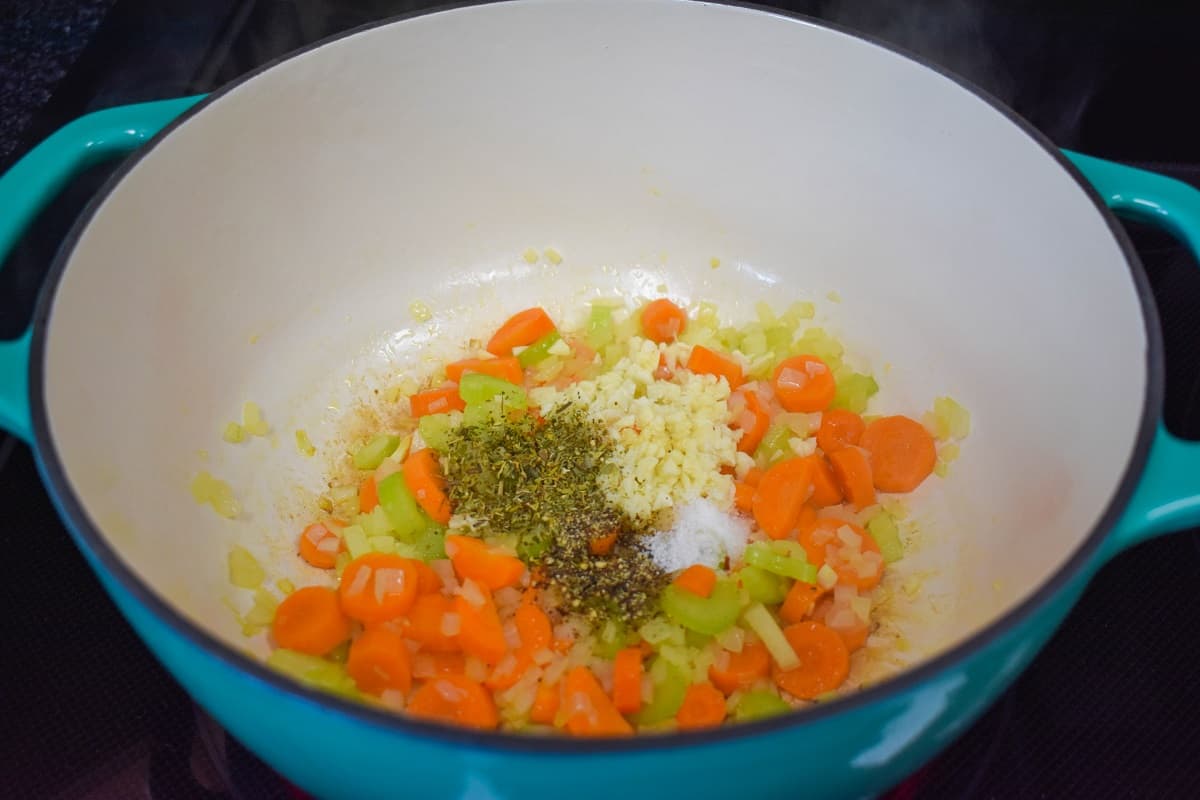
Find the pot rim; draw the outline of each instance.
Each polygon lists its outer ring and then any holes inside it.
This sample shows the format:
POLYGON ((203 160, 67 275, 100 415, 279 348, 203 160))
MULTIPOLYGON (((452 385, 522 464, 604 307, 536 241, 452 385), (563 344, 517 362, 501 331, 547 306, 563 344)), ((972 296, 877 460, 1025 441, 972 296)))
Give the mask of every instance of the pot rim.
POLYGON ((82 234, 101 205, 138 163, 173 131, 221 97, 264 72, 321 46, 371 30, 431 14, 489 4, 485 2, 453 2, 375 21, 323 38, 269 61, 216 90, 185 111, 123 162, 81 212, 57 253, 42 288, 32 322, 33 334, 30 363, 30 393, 35 452, 48 490, 79 547, 90 552, 109 575, 161 623, 210 656, 273 690, 307 703, 339 712, 386 733, 425 737, 438 742, 481 750, 563 756, 644 752, 711 745, 811 727, 827 719, 912 690, 1025 624, 1087 567, 1125 508, 1145 466, 1163 405, 1164 367, 1159 317, 1144 268, 1126 232, 1085 177, 1044 134, 988 92, 922 57, 876 37, 806 15, 737 0, 708 0, 708 4, 731 7, 800 22, 857 39, 909 59, 975 95, 1013 123, 1042 148, 1072 177, 1103 217, 1128 264, 1141 307, 1147 335, 1147 377, 1138 434, 1120 482, 1096 524, 1072 554, 1029 597, 955 645, 883 682, 798 712, 708 730, 615 739, 575 739, 564 736, 542 737, 496 732, 481 732, 428 722, 356 702, 300 684, 250 656, 242 654, 180 613, 127 565, 88 516, 66 477, 51 431, 45 399, 45 344, 51 310, 58 286, 82 234))

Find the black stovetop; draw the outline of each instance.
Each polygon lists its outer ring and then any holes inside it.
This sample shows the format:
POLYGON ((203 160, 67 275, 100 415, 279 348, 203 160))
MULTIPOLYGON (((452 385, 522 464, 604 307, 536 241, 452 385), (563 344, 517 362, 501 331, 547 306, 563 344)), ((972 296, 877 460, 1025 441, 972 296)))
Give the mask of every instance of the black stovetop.
MULTIPOLYGON (((0 796, 83 798, 285 798, 299 795, 204 716, 149 654, 113 608, 55 516, 25 446, 6 438, 0 446, 0 503, 9 517, 0 530, 1 550, 16 555, 0 588, 3 687, 0 691, 0 796)), ((1200 655, 1200 604, 1193 602, 1200 579, 1200 534, 1194 531, 1142 544, 1101 571, 1061 630, 1027 672, 979 722, 937 759, 892 792, 892 797, 1185 797, 1200 787, 1200 742, 1191 729, 1200 705, 1200 683, 1191 679, 1200 655)), ((1200 75, 1200 14, 1141 9, 1133 2, 1058 3, 944 0, 814 1, 777 4, 874 32, 967 75, 1009 103, 1062 146, 1158 169, 1200 185, 1200 130, 1188 77, 1200 75)), ((431 4, 378 0, 0 0, 0 169, 58 126, 89 109, 210 90, 269 59, 330 33, 431 4)), ((1153 285, 1165 329, 1168 427, 1179 434, 1200 439, 1200 268, 1183 247, 1156 231, 1129 225, 1153 285)), ((11 336, 26 324, 41 275, 75 214, 113 168, 104 165, 80 177, 41 218, 0 273, 0 336, 11 336)))

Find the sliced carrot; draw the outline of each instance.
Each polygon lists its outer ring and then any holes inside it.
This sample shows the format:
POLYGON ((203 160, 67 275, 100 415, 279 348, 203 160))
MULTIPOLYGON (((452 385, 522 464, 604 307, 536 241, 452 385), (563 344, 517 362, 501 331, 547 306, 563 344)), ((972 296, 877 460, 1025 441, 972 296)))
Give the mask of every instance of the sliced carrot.
POLYGON ((414 678, 427 679, 439 675, 465 675, 465 656, 460 652, 450 653, 419 651, 412 658, 414 678))
POLYGON ((757 467, 753 467, 748 470, 743 479, 743 482, 751 486, 756 487, 760 482, 764 471, 757 467))
POLYGON ((801 530, 798 541, 805 550, 809 562, 817 566, 828 564, 838 575, 838 582, 864 590, 869 590, 878 584, 882 576, 883 562, 878 546, 870 535, 856 524, 839 519, 823 518, 807 529, 801 530), (840 539, 840 531, 846 527, 860 540, 856 547, 848 545, 840 539), (857 555, 874 554, 865 562, 855 565, 857 555), (849 550, 853 553, 848 557, 842 555, 843 550, 849 550))
POLYGON ((445 483, 436 453, 430 448, 423 448, 412 453, 404 460, 402 470, 405 483, 414 496, 418 504, 433 520, 443 525, 448 524, 451 517, 451 508, 445 489, 445 483))
POLYGON ((595 555, 606 555, 611 552, 618 538, 618 532, 615 531, 592 538, 589 542, 589 551, 595 555))
POLYGON ((692 349, 686 367, 689 371, 699 374, 706 374, 725 378, 731 390, 737 389, 744 381, 744 371, 741 365, 732 359, 700 345, 695 345, 692 349))
POLYGON ((843 501, 842 491, 836 480, 828 461, 821 454, 815 453, 805 458, 812 464, 813 493, 810 499, 811 503, 816 509, 839 504, 843 501))
POLYGON ((570 670, 563 681, 561 707, 566 713, 565 726, 568 733, 577 736, 612 736, 629 735, 633 733, 632 726, 621 715, 590 669, 582 665, 570 670))
POLYGON ((550 620, 545 611, 535 604, 531 603, 522 603, 517 609, 514 620, 521 640, 520 650, 532 657, 536 653, 551 648, 553 641, 553 634, 550 620))
POLYGON ((380 695, 386 690, 396 690, 407 694, 411 688, 412 680, 411 658, 403 639, 393 632, 384 628, 371 628, 362 632, 351 644, 346 662, 346 671, 360 690, 373 695, 380 695))
POLYGON ((687 320, 685 311, 668 299, 660 298, 647 304, 642 311, 641 318, 641 324, 644 335, 653 341, 661 343, 675 340, 685 329, 687 320))
POLYGON ((457 385, 453 386, 437 388, 417 393, 409 396, 412 416, 418 418, 427 415, 442 413, 457 410, 462 411, 466 405, 459 394, 457 385))
POLYGON ((817 601, 827 591, 818 586, 801 581, 795 581, 789 590, 779 610, 780 618, 789 623, 797 623, 805 619, 812 611, 817 601))
POLYGON ((310 524, 300 535, 298 546, 299 553, 303 560, 312 566, 323 569, 332 569, 335 565, 337 555, 346 548, 337 531, 342 527, 330 521, 310 524))
POLYGON ((522 385, 524 381, 524 372, 518 359, 512 355, 500 358, 486 359, 467 359, 447 364, 446 369, 447 378, 456 383, 460 382, 462 375, 468 372, 485 374, 516 385, 522 385))
POLYGON ((848 446, 858 445, 865 428, 865 424, 860 415, 845 409, 830 409, 823 412, 820 426, 817 433, 817 444, 827 455, 848 446))
POLYGON ((710 596, 717 581, 717 575, 713 569, 703 564, 693 564, 681 572, 673 581, 673 585, 699 597, 706 598, 710 596))
POLYGON ((779 401, 787 411, 811 413, 824 411, 832 402, 836 393, 836 383, 831 370, 824 361, 814 355, 799 355, 784 359, 775 370, 772 386, 779 401))
POLYGON ((283 599, 277 609, 272 625, 272 634, 279 647, 321 657, 347 640, 351 633, 351 622, 339 607, 337 592, 329 588, 317 586, 310 586, 296 590, 283 599))
POLYGON ((366 514, 372 512, 374 508, 378 506, 379 502, 376 477, 372 474, 367 476, 365 480, 359 486, 358 495, 360 512, 366 514))
POLYGON ((827 626, 815 621, 807 621, 789 625, 782 631, 800 660, 800 667, 785 671, 775 667, 773 673, 774 682, 783 690, 800 699, 809 700, 837 688, 845 681, 849 671, 849 652, 841 637, 827 626))
POLYGON ((716 727, 722 723, 726 714, 726 700, 724 694, 709 682, 691 684, 686 690, 683 702, 676 714, 677 725, 680 730, 695 730, 716 727))
POLYGON ((727 652, 727 658, 722 657, 723 666, 719 667, 715 664, 710 666, 708 674, 710 681, 725 694, 731 694, 735 691, 748 689, 756 683, 769 675, 770 663, 768 649, 760 642, 746 642, 740 652, 727 652))
POLYGON ((529 711, 530 721, 535 723, 548 725, 553 723, 560 704, 561 691, 559 685, 548 685, 541 682, 538 687, 533 705, 529 711))
POLYGON ((854 625, 848 626, 828 626, 841 637, 849 652, 853 652, 865 646, 869 633, 869 626, 856 617, 854 625))
POLYGON ((868 452, 875 488, 885 492, 909 492, 917 488, 931 473, 936 463, 936 450, 933 437, 920 423, 906 416, 897 415, 880 418, 870 423, 862 435, 861 446, 868 452))
POLYGON ((739 451, 752 454, 758 447, 769 428, 770 416, 756 392, 742 389, 730 396, 729 405, 736 415, 731 425, 736 430, 742 431, 737 444, 739 451))
POLYGON ((495 692, 506 690, 517 684, 535 663, 526 654, 513 650, 498 662, 484 681, 485 686, 495 692))
POLYGON ((462 578, 472 580, 488 589, 495 590, 518 584, 526 568, 523 562, 517 557, 492 550, 481 540, 473 537, 458 535, 450 535, 445 538, 446 551, 456 571, 462 578))
POLYGON ((556 326, 545 310, 540 307, 533 307, 517 313, 507 320, 490 339, 485 349, 490 353, 499 357, 507 357, 512 355, 513 348, 532 344, 542 337, 556 330, 556 326))
POLYGON ((414 691, 406 706, 406 711, 414 716, 479 729, 495 729, 499 723, 499 716, 491 695, 482 685, 464 676, 448 674, 432 678, 414 691))
POLYGON ((640 710, 642 703, 643 653, 638 646, 619 650, 614 657, 612 698, 616 709, 623 714, 633 714, 640 710))
POLYGON ((812 490, 811 464, 802 458, 790 458, 777 463, 765 472, 755 492, 752 507, 754 517, 761 528, 773 539, 786 538, 795 526, 802 509, 812 490))
POLYGON ((368 553, 350 562, 343 571, 339 589, 341 608, 346 615, 363 623, 383 622, 404 615, 412 606, 418 594, 419 582, 419 573, 414 561, 397 555, 384 553, 368 553))
POLYGON ((811 504, 805 503, 802 507, 794 527, 795 531, 802 531, 813 525, 817 521, 816 511, 811 504))
POLYGON ((835 479, 840 487, 845 500, 856 510, 874 504, 876 497, 871 466, 866 455, 860 447, 848 446, 828 455, 828 459, 835 479))
POLYGON ((735 482, 734 505, 738 510, 749 513, 753 511, 753 500, 756 492, 755 487, 743 482, 735 482))
POLYGON ((439 592, 442 588, 442 581, 435 571, 428 565, 418 560, 413 561, 418 573, 418 595, 424 595, 439 592))
POLYGON ((489 665, 495 665, 503 659, 509 649, 494 601, 486 588, 478 587, 483 597, 483 604, 476 606, 461 594, 454 598, 455 611, 460 617, 458 643, 466 654, 475 656, 489 665))
POLYGON ((446 635, 443 625, 447 614, 456 613, 454 600, 439 593, 419 595, 407 614, 405 626, 405 636, 421 645, 422 650, 445 653, 456 652, 460 650, 456 635, 446 635))

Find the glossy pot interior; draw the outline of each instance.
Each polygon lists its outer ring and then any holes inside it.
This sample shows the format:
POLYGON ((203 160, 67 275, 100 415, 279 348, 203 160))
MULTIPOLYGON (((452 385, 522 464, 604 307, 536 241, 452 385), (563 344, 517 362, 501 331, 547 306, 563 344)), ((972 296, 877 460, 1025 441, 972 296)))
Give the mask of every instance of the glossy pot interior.
MULTIPOLYGON (((79 237, 50 307, 42 377, 50 440, 76 500, 106 542, 158 598, 234 650, 262 651, 263 643, 245 640, 222 600, 249 603, 226 583, 226 548, 240 541, 270 563, 274 575, 309 580, 291 551, 327 462, 297 455, 292 432, 302 427, 327 454, 355 432, 341 423, 351 402, 421 370, 521 307, 538 302, 570 320, 589 296, 668 294, 685 302, 714 301, 731 320, 749 319, 755 301, 816 300, 820 319, 884 387, 873 408, 918 415, 936 395, 952 394, 972 411, 975 428, 948 480, 931 480, 913 503, 925 536, 899 569, 928 577, 904 625, 924 657, 975 633, 1037 589, 1085 540, 1119 484, 1137 439, 1146 383, 1144 319, 1127 260, 1099 209, 1057 158, 998 109, 945 76, 860 39, 805 22, 746 9, 667 1, 606 0, 599 2, 515 2, 449 11, 376 28, 312 49, 221 94, 156 144, 108 195, 79 237), (202 468, 232 483, 246 510, 231 523, 191 500, 188 482, 202 468), (221 429, 249 399, 262 405, 275 437, 234 446, 220 442, 221 429), (561 265, 525 263, 522 251, 552 246, 564 255, 561 265), (431 322, 416 322, 409 309, 418 299, 434 310, 431 322)), ((293 759, 320 763, 323 739, 316 731, 293 759)), ((404 728, 363 725, 361 735, 404 738, 404 728)), ((437 763, 401 765, 436 786, 437 763)), ((272 689, 258 701, 264 719, 285 694, 272 689)), ((190 659, 188 639, 165 659, 190 659)), ((335 709, 340 731, 355 727, 335 709)))

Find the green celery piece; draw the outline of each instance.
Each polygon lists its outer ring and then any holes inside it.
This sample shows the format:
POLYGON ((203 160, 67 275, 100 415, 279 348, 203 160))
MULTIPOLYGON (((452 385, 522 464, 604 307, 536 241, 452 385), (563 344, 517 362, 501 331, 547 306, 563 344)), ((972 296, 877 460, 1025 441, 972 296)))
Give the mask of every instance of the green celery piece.
POLYGON ((723 578, 717 581, 709 597, 704 598, 672 585, 666 586, 661 596, 661 603, 664 613, 672 620, 688 629, 701 634, 716 635, 729 628, 736 622, 741 609, 738 588, 734 580, 723 578))
POLYGON ((418 419, 418 431, 425 444, 430 448, 440 453, 444 453, 448 449, 451 432, 463 421, 463 412, 455 411, 445 413, 425 415, 418 419))
POLYGON ((742 585, 748 593, 752 601, 770 605, 778 604, 784 600, 789 589, 786 579, 756 566, 745 565, 737 574, 742 585))
POLYGON ((305 685, 351 698, 358 698, 359 694, 353 680, 341 665, 318 657, 286 649, 276 649, 268 656, 266 664, 305 685))
POLYGON ((866 526, 867 531, 878 547, 885 563, 892 563, 903 557, 903 547, 895 521, 891 515, 885 511, 881 511, 870 519, 866 526))
POLYGON ((354 524, 360 527, 368 537, 376 537, 388 535, 392 532, 392 524, 386 513, 381 506, 376 506, 369 514, 358 514, 354 519, 354 524))
POLYGON ((765 469, 785 457, 789 457, 793 454, 788 441, 796 435, 787 425, 777 423, 771 426, 756 449, 754 455, 756 461, 761 468, 765 469))
POLYGON ((735 721, 743 722, 761 719, 786 713, 792 709, 787 702, 772 692, 765 690, 755 690, 747 693, 741 697, 733 713, 735 721))
POLYGON ((240 545, 235 545, 230 551, 228 557, 228 569, 231 583, 237 587, 247 589, 254 589, 260 586, 266 578, 265 571, 259 562, 250 552, 240 545))
POLYGON ((556 331, 551 331, 520 352, 517 358, 522 367, 527 369, 540 363, 550 356, 549 350, 563 337, 556 331))
POLYGON ((352 460, 356 469, 364 471, 374 470, 379 467, 386 458, 394 453, 400 442, 400 437, 395 435, 381 434, 374 437, 357 451, 353 455, 352 460))
POLYGON ((504 408, 518 410, 526 408, 528 404, 526 392, 523 388, 498 378, 480 373, 468 373, 463 375, 459 383, 459 396, 468 406, 482 404, 498 396, 504 397, 504 408))
POLYGON ((611 659, 615 657, 618 651, 625 647, 628 637, 625 626, 621 623, 614 620, 609 620, 601 628, 596 638, 591 652, 605 659, 611 659))
POLYGON ((665 661, 659 656, 650 671, 653 679, 655 673, 660 673, 662 678, 653 682, 653 697, 633 719, 639 725, 652 725, 665 721, 674 717, 682 704, 690 681, 690 676, 682 669, 665 661), (659 662, 662 666, 658 667, 659 662))
POLYGON ((352 559, 355 559, 371 551, 371 549, 366 532, 359 525, 352 525, 344 528, 341 532, 341 536, 352 559))
POLYGON ((385 535, 383 536, 372 536, 368 537, 368 544, 372 552, 392 554, 396 553, 397 540, 390 536, 385 535))
POLYGON ((761 604, 756 603, 747 608, 743 615, 744 622, 757 635, 781 669, 788 670, 793 669, 800 665, 798 657, 779 625, 769 611, 761 604))
POLYGON ((613 342, 615 333, 611 307, 604 305, 592 305, 588 321, 586 325, 584 337, 587 344, 593 349, 598 351, 613 342))
POLYGON ((809 564, 803 556, 803 551, 797 547, 799 552, 790 548, 775 546, 781 544, 787 545, 795 543, 765 542, 756 542, 747 546, 744 555, 745 563, 774 574, 813 584, 815 583, 818 569, 815 565, 809 564))
POLYGON ((433 524, 420 508, 404 480, 403 474, 398 472, 388 476, 378 483, 377 490, 380 504, 388 518, 396 535, 403 540, 410 541, 418 534, 424 531, 433 524))
POLYGON ((836 392, 831 407, 845 409, 861 415, 866 411, 869 399, 878 392, 878 384, 871 376, 844 369, 835 370, 836 392))
POLYGON ((446 558, 445 545, 446 528, 431 521, 424 531, 417 535, 413 543, 415 552, 415 557, 427 563, 432 561, 446 558))

